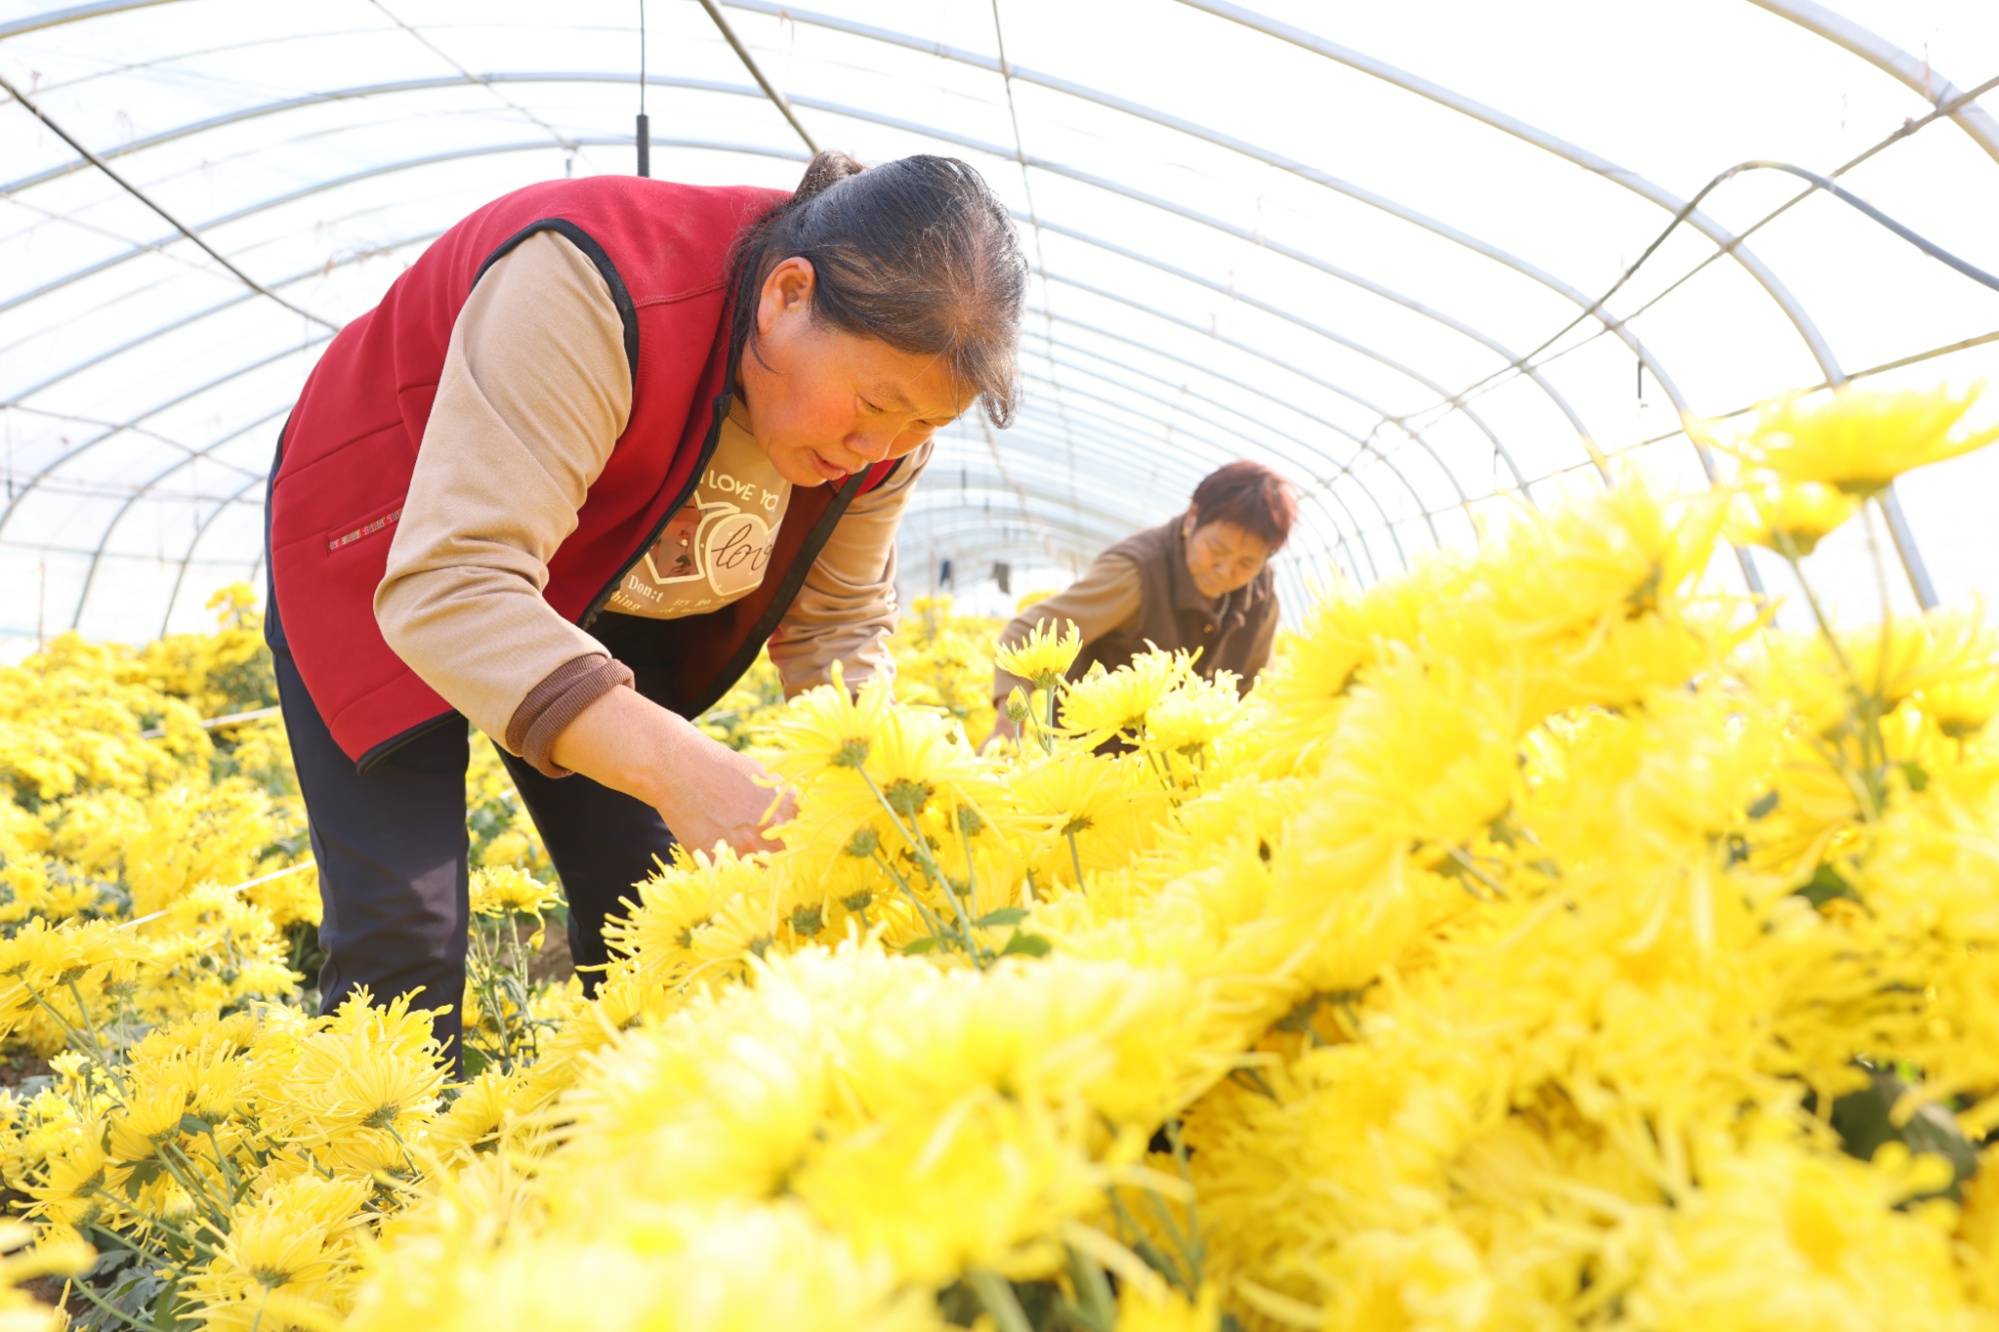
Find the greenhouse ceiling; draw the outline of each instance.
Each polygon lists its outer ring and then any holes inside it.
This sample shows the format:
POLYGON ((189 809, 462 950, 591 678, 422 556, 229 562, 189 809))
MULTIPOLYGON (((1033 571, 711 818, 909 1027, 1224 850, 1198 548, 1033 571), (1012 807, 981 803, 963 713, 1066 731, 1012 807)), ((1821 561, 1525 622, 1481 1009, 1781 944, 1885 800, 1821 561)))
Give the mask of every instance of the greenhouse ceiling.
MULTIPOLYGON (((292 397, 332 332, 369 305, 431 238, 479 203, 534 179, 635 170, 634 113, 646 110, 654 176, 789 187, 815 144, 874 160, 939 151, 975 164, 1015 212, 1033 270, 1020 419, 1003 433, 968 419, 949 430, 904 522, 902 569, 917 591, 940 567, 1072 568, 1121 535, 1173 513, 1201 474, 1235 456, 1271 462, 1300 483, 1304 519, 1279 571, 1294 609, 1339 577, 1366 585, 1436 548, 1469 545, 1480 516, 1597 484, 1624 460, 1666 486, 1697 487, 1724 461, 1688 440, 1682 415, 1737 421, 1771 395, 1859 381, 1898 387, 1970 382, 1999 362, 1999 5, 1979 0, 1722 0, 1232 4, 1214 0, 872 0, 805 9, 760 0, 454 4, 431 0, 111 0, 63 7, 0 2, 0 581, 0 650, 12 657, 62 629, 132 639, 201 623, 215 587, 261 576, 263 479, 292 397)), ((1872 530, 1906 602, 1999 589, 1999 548, 1983 510, 1999 489, 1999 463, 1976 455, 1902 480, 1872 530)), ((1817 557, 1859 580, 1865 532, 1817 557)), ((1724 577, 1775 587, 1779 571, 1744 555, 1724 577)))

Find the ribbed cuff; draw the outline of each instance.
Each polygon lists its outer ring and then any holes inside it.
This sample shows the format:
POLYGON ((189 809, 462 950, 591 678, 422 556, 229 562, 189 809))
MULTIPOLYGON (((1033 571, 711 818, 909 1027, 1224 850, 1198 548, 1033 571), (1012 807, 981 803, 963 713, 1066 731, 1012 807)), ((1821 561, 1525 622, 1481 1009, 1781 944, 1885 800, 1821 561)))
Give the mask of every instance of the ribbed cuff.
POLYGON ((555 740, 591 704, 617 687, 634 683, 633 671, 608 656, 592 654, 571 659, 553 670, 527 693, 506 727, 505 745, 544 775, 557 778, 571 775, 571 771, 554 763, 550 755, 555 740))

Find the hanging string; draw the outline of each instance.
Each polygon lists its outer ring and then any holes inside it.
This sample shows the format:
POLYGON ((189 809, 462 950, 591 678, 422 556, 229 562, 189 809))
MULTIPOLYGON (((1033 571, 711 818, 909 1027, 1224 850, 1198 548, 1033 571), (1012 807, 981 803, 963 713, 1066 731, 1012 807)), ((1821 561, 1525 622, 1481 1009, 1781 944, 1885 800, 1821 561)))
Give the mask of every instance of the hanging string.
POLYGON ((649 120, 646 111, 646 39, 645 0, 638 0, 639 16, 639 104, 636 118, 635 137, 637 160, 637 176, 650 177, 650 145, 649 120))

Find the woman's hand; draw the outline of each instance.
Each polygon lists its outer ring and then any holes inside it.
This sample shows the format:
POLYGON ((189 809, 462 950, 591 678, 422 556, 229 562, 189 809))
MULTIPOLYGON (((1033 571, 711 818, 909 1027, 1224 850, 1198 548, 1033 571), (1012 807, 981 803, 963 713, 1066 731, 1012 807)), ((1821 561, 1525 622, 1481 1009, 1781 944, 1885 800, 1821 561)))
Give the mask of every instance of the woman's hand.
POLYGON ((793 793, 776 782, 761 763, 694 730, 685 754, 674 762, 654 803, 678 841, 691 850, 710 850, 723 841, 740 853, 775 850, 782 844, 764 835, 761 828, 791 819, 796 811, 793 793))
POLYGON ((722 841, 741 853, 772 850, 782 844, 764 835, 762 828, 791 819, 795 810, 792 793, 777 782, 759 762, 712 739, 683 718, 641 696, 628 686, 620 686, 591 703, 556 739, 549 754, 556 764, 652 805, 680 843, 691 850, 709 851, 722 841))

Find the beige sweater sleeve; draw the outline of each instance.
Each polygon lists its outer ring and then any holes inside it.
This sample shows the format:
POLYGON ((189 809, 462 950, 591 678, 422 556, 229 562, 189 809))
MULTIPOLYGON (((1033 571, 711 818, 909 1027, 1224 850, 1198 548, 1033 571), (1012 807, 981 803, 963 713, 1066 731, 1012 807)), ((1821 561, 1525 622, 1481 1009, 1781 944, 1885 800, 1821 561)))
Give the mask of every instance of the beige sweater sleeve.
MULTIPOLYGON (((1040 620, 1075 623, 1085 644, 1114 631, 1135 626, 1141 610, 1141 589, 1136 566, 1125 556, 1107 551, 1099 556, 1081 578, 1064 590, 1033 605, 1018 614, 1001 633, 996 646, 1010 646, 1026 638, 1040 620)), ((1015 687, 1031 688, 1026 680, 996 668, 993 695, 996 701, 1003 701, 1015 687)))
POLYGON ((839 520, 770 641, 769 653, 789 696, 828 680, 833 662, 841 662, 843 681, 854 686, 878 675, 892 677, 895 667, 887 644, 898 617, 895 537, 912 488, 932 456, 935 441, 928 441, 910 454, 886 483, 856 498, 839 520))
POLYGON ((603 276, 572 243, 553 233, 538 233, 487 269, 458 315, 401 518, 374 601, 375 616, 390 647, 430 686, 490 736, 552 775, 562 774, 546 757, 555 735, 595 698, 631 677, 595 639, 557 613, 543 598, 549 557, 576 526, 577 513, 629 417, 632 389, 621 320, 603 276))

